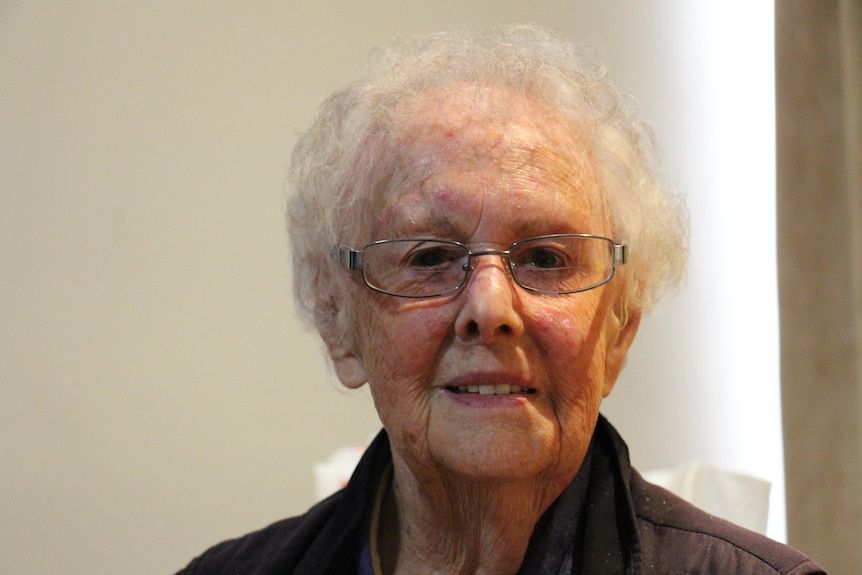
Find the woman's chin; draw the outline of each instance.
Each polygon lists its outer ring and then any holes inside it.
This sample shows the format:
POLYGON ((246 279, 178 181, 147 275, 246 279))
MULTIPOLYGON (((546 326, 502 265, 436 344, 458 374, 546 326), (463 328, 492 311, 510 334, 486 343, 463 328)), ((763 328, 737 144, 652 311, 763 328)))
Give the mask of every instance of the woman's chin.
POLYGON ((429 437, 429 451, 437 465, 442 465, 449 473, 472 480, 487 482, 510 482, 525 479, 533 480, 558 463, 554 458, 561 452, 557 449, 551 449, 551 445, 538 434, 525 434, 521 431, 491 428, 483 432, 474 431, 465 436, 455 433, 447 433, 441 438, 429 437))

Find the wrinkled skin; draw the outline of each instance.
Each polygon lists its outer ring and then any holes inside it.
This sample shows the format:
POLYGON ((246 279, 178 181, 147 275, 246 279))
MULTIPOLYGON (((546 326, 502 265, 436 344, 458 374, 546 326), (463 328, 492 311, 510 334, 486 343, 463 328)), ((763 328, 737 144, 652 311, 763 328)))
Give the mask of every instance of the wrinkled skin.
MULTIPOLYGON (((622 313, 620 301, 624 279, 624 265, 610 283, 590 291, 566 295, 545 295, 525 291, 514 283, 500 256, 483 256, 464 287, 453 295, 417 300, 381 295, 367 288, 355 273, 348 300, 354 323, 353 338, 329 345, 339 378, 350 388, 369 384, 375 405, 392 443, 395 477, 380 530, 388 536, 381 546, 384 564, 391 572, 516 572, 536 520, 577 473, 589 444, 602 399, 610 393, 638 326, 639 312, 622 313), (504 383, 520 386, 530 392, 496 396, 452 392, 457 386, 504 383)), ((574 133, 555 120, 542 104, 499 88, 458 85, 432 90, 411 103, 411 122, 404 128, 390 186, 375 201, 374 227, 368 240, 425 236, 458 240, 476 249, 503 249, 518 239, 552 233, 591 233, 616 239, 586 151, 574 133)))

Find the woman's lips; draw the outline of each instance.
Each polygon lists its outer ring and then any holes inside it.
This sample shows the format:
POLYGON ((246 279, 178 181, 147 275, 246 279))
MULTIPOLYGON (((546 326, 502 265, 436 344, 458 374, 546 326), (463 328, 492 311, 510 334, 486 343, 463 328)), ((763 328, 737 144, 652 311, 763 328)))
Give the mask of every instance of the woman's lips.
POLYGON ((516 385, 506 384, 473 384, 469 385, 457 385, 447 386, 446 389, 451 392, 457 394, 499 395, 507 395, 517 393, 525 393, 530 394, 535 393, 534 389, 527 388, 516 385))

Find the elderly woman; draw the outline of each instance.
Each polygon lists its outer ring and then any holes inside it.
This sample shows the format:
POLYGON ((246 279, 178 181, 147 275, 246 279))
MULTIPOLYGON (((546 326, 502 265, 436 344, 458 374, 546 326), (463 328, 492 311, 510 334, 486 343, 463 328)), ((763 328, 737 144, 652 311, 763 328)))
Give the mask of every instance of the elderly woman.
POLYGON ((288 215, 299 313, 320 333, 340 381, 349 389, 368 385, 384 429, 369 448, 346 488, 304 514, 210 549, 181 573, 237 575, 297 573, 426 574, 816 573, 820 569, 796 551, 712 517, 643 480, 629 465, 625 444, 599 412, 602 399, 611 392, 644 313, 683 276, 688 244, 683 202, 658 182, 648 135, 598 68, 568 44, 536 29, 519 27, 476 34, 439 34, 383 52, 368 76, 330 97, 294 151, 288 215))

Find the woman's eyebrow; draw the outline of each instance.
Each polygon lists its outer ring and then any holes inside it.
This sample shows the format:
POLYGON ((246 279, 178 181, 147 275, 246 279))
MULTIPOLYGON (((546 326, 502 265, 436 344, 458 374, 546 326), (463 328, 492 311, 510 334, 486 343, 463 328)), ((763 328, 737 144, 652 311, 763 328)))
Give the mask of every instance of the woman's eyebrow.
POLYGON ((562 219, 556 220, 541 219, 526 221, 515 228, 515 233, 518 239, 522 239, 539 236, 564 233, 565 234, 592 233, 596 233, 594 222, 589 218, 584 218, 580 219, 562 219))
POLYGON ((408 235, 412 237, 418 237, 431 234, 435 236, 443 237, 452 239, 457 237, 462 231, 462 227, 458 225, 449 213, 439 213, 429 214, 425 213, 417 217, 408 213, 396 221, 394 226, 390 227, 390 232, 400 236, 408 235))

